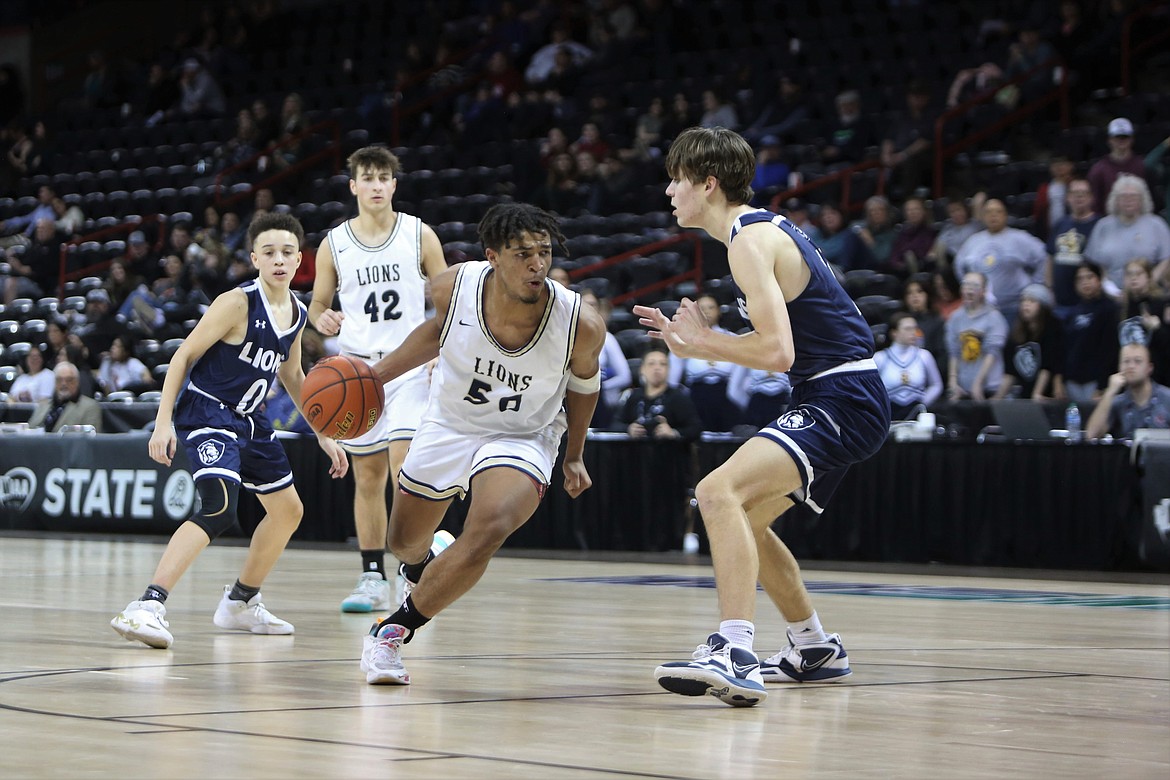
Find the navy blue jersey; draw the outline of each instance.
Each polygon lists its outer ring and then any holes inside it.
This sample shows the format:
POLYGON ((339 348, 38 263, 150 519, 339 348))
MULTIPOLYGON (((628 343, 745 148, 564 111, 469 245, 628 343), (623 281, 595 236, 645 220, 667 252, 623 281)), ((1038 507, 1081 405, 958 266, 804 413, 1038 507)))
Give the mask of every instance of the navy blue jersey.
MULTIPOLYGON (((794 241, 811 273, 807 286, 797 298, 787 303, 787 307, 795 350, 795 359, 788 373, 793 386, 819 373, 846 363, 871 358, 875 352, 872 332, 856 305, 841 286, 817 247, 801 229, 782 216, 763 209, 742 214, 732 227, 730 240, 733 241, 743 226, 769 221, 794 241)), ((736 291, 740 312, 745 320, 750 318, 742 291, 737 286, 736 291)))
POLYGON ((220 341, 211 346, 192 368, 188 382, 188 389, 217 401, 240 414, 253 414, 263 402, 272 386, 279 368, 289 356, 290 349, 307 320, 307 309, 296 297, 289 294, 296 306, 296 316, 290 328, 281 331, 277 325, 258 281, 254 280, 241 286, 248 299, 248 327, 242 344, 230 344, 220 341))

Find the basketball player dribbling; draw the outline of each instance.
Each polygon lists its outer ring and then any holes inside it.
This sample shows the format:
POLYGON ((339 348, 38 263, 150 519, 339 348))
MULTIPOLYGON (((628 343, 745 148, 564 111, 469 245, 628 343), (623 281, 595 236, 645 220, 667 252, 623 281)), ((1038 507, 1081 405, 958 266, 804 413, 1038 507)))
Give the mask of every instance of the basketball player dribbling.
MULTIPOLYGON (((298 407, 304 376, 301 360, 301 337, 306 320, 305 308, 289 289, 301 260, 302 226, 290 215, 271 213, 256 218, 249 228, 253 263, 260 277, 218 296, 171 359, 148 448, 151 459, 169 467, 180 437, 190 463, 201 504, 198 512, 175 531, 142 598, 131 603, 111 621, 112 628, 128 640, 136 640, 156 648, 168 648, 173 641, 164 604, 172 588, 211 540, 236 525, 240 485, 256 494, 266 514, 253 533, 247 558, 234 586, 227 586, 212 620, 218 628, 261 634, 293 634, 293 625, 271 614, 260 600, 260 587, 302 519, 303 507, 292 481, 290 463, 262 407, 277 375, 298 407)), ((348 471, 347 457, 334 440, 318 435, 318 442, 330 459, 330 473, 338 479, 348 471)))
MULTIPOLYGON (((372 146, 357 150, 349 157, 350 189, 357 199, 358 216, 330 230, 316 256, 316 276, 308 315, 315 328, 325 336, 339 335, 340 352, 373 364, 397 347, 425 319, 426 283, 447 269, 442 247, 434 230, 414 216, 395 211, 392 201, 401 167, 398 158, 384 147, 372 146), (331 309, 336 294, 340 303, 340 312, 331 309)), ((407 372, 385 386, 385 408, 375 428, 361 437, 342 442, 342 447, 352 455, 355 484, 354 517, 363 570, 353 590, 341 603, 341 611, 365 613, 390 609, 392 596, 384 562, 387 521, 386 494, 387 480, 396 490, 398 474, 426 402, 429 383, 425 367, 407 372)), ((450 539, 450 535, 442 531, 433 541, 439 551, 450 539)))
POLYGON ((819 514, 850 464, 866 459, 880 448, 888 432, 890 408, 886 392, 873 360, 872 332, 812 241, 787 218, 749 206, 755 156, 748 142, 729 129, 695 127, 682 132, 669 149, 665 165, 671 181, 666 191, 681 227, 700 228, 725 244, 742 314, 751 321, 755 331, 740 335, 713 331, 695 303, 685 299, 672 320, 651 306, 634 307, 642 322, 679 357, 731 362, 752 368, 789 373, 793 389, 792 408, 749 440, 696 487, 696 496, 710 542, 721 617, 720 627, 699 646, 691 661, 666 663, 656 669, 655 676, 665 689, 687 696, 710 694, 733 706, 752 706, 767 697, 763 682, 821 682, 839 680, 851 672, 839 635, 824 632, 800 575, 798 563, 770 527, 776 518, 799 502, 819 514), (787 646, 761 663, 753 650, 757 579, 789 624, 787 646))
POLYGON ((414 330, 399 348, 374 366, 380 378, 389 380, 437 356, 428 405, 405 460, 389 522, 390 549, 404 562, 409 595, 395 613, 375 624, 365 640, 360 666, 369 684, 410 684, 401 658, 401 650, 417 630, 474 586, 503 542, 533 515, 550 482, 562 435, 568 433, 563 469, 565 490, 574 499, 592 484, 583 462, 584 442, 600 388, 599 358, 606 332, 604 320, 579 295, 547 279, 554 243, 564 241, 554 216, 532 206, 511 203, 491 207, 478 226, 487 261, 466 262, 436 278, 431 289, 437 315, 414 330), (453 497, 472 492, 462 534, 437 558, 427 548, 453 497))

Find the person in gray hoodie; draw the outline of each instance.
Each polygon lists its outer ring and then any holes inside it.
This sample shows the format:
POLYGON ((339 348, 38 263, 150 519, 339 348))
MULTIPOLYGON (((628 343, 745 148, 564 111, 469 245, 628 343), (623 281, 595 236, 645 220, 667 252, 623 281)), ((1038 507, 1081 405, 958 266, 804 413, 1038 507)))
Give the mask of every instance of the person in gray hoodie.
POLYGON ((969 399, 982 401, 992 396, 998 388, 1004 374, 1003 353, 1008 333, 1008 324, 1002 313, 986 302, 987 279, 982 273, 971 271, 964 275, 961 283, 962 307, 956 310, 947 321, 946 338, 949 359, 947 393, 949 400, 969 399))

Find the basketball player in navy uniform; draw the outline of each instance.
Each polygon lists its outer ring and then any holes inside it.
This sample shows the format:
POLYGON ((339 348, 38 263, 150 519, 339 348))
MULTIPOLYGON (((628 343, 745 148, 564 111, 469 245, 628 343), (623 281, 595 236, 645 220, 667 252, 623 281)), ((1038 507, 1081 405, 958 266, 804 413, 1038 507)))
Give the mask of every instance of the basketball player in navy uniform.
MULTIPOLYGON (((316 256, 316 274, 309 314, 314 327, 325 336, 337 335, 341 353, 374 363, 393 350, 425 319, 426 283, 447 269, 442 247, 435 231, 415 216, 395 211, 392 202, 401 165, 397 157, 384 147, 370 146, 358 150, 349 157, 350 189, 357 199, 358 216, 331 229, 316 256), (330 309, 336 293, 341 311, 330 309)), ((341 445, 352 456, 355 484, 354 519, 363 570, 352 592, 340 603, 343 612, 370 612, 390 609, 392 597, 384 563, 387 520, 386 494, 387 480, 396 489, 397 476, 427 401, 429 382, 424 366, 405 373, 385 386, 385 408, 374 429, 341 445)), ((440 551, 452 538, 444 530, 432 541, 440 551)))
MULTIPOLYGON (((161 649, 172 644, 164 603, 171 590, 209 542, 236 524, 240 486, 255 493, 267 513, 253 533, 247 558, 234 586, 227 586, 212 619, 217 627, 260 634, 292 634, 294 626, 270 613, 261 601, 259 590, 299 523, 304 509, 292 481, 290 464, 262 406, 277 375, 298 407, 304 375, 301 363, 301 335, 308 315, 289 287, 300 261, 303 231, 297 219, 274 212, 256 218, 249 228, 252 262, 260 277, 218 296, 170 361, 149 446, 150 458, 169 467, 180 439, 186 451, 201 502, 196 514, 175 531, 142 598, 129 604, 110 624, 121 636, 161 649)), ((330 459, 330 473, 337 479, 346 474, 349 462, 336 442, 320 435, 317 440, 330 459)))
POLYGON ((529 205, 510 203, 491 207, 478 226, 487 261, 466 262, 438 277, 431 288, 437 315, 410 334, 401 347, 375 365, 375 371, 385 382, 438 356, 427 408, 403 464, 389 522, 390 549, 403 561, 408 594, 398 611, 374 625, 365 642, 360 666, 370 684, 408 684, 410 680, 401 659, 401 649, 418 629, 474 586, 499 546, 533 515, 549 484, 563 434, 569 433, 563 469, 565 490, 575 498, 592 484, 583 462, 584 442, 600 388, 599 356, 607 332, 603 319, 579 295, 547 279, 554 244, 563 240, 554 216, 529 205), (471 491, 471 499, 462 533, 439 557, 427 548, 452 499, 471 491))
POLYGON ((837 681, 851 672, 839 635, 826 634, 811 603, 795 558, 770 528, 775 519, 798 502, 819 514, 849 466, 877 452, 887 436, 890 410, 886 391, 872 359, 874 347, 871 330, 811 240, 787 218, 749 206, 755 154, 742 136, 720 127, 685 130, 671 145, 665 165, 671 180, 666 191, 681 227, 700 228, 726 245, 742 313, 755 330, 739 336, 713 330, 694 302, 685 299, 672 320, 653 307, 634 307, 642 322, 679 357, 728 361, 752 368, 788 373, 792 383, 792 407, 760 431, 696 486, 696 498, 709 536, 722 623, 687 661, 662 664, 654 674, 663 688, 687 696, 710 694, 733 706, 752 706, 767 697, 763 682, 837 681), (786 647, 761 663, 753 649, 757 579, 789 624, 786 647))

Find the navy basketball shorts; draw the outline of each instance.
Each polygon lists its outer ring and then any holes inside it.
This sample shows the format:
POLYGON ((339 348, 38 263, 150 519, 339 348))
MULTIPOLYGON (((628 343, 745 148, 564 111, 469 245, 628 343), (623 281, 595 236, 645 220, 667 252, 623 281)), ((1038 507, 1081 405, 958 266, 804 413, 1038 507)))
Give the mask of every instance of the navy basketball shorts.
POLYGON ((219 478, 238 483, 253 493, 264 494, 276 492, 292 484, 292 471, 285 451, 268 421, 262 414, 240 415, 217 401, 188 389, 181 396, 176 410, 175 425, 177 436, 185 448, 195 480, 219 478))
POLYGON ((757 434, 778 444, 790 454, 796 463, 802 479, 801 487, 789 495, 795 503, 803 503, 820 515, 850 465, 866 459, 878 451, 887 438, 890 416, 889 400, 879 373, 871 370, 828 374, 809 379, 793 388, 792 405, 786 413, 760 430, 757 434))

